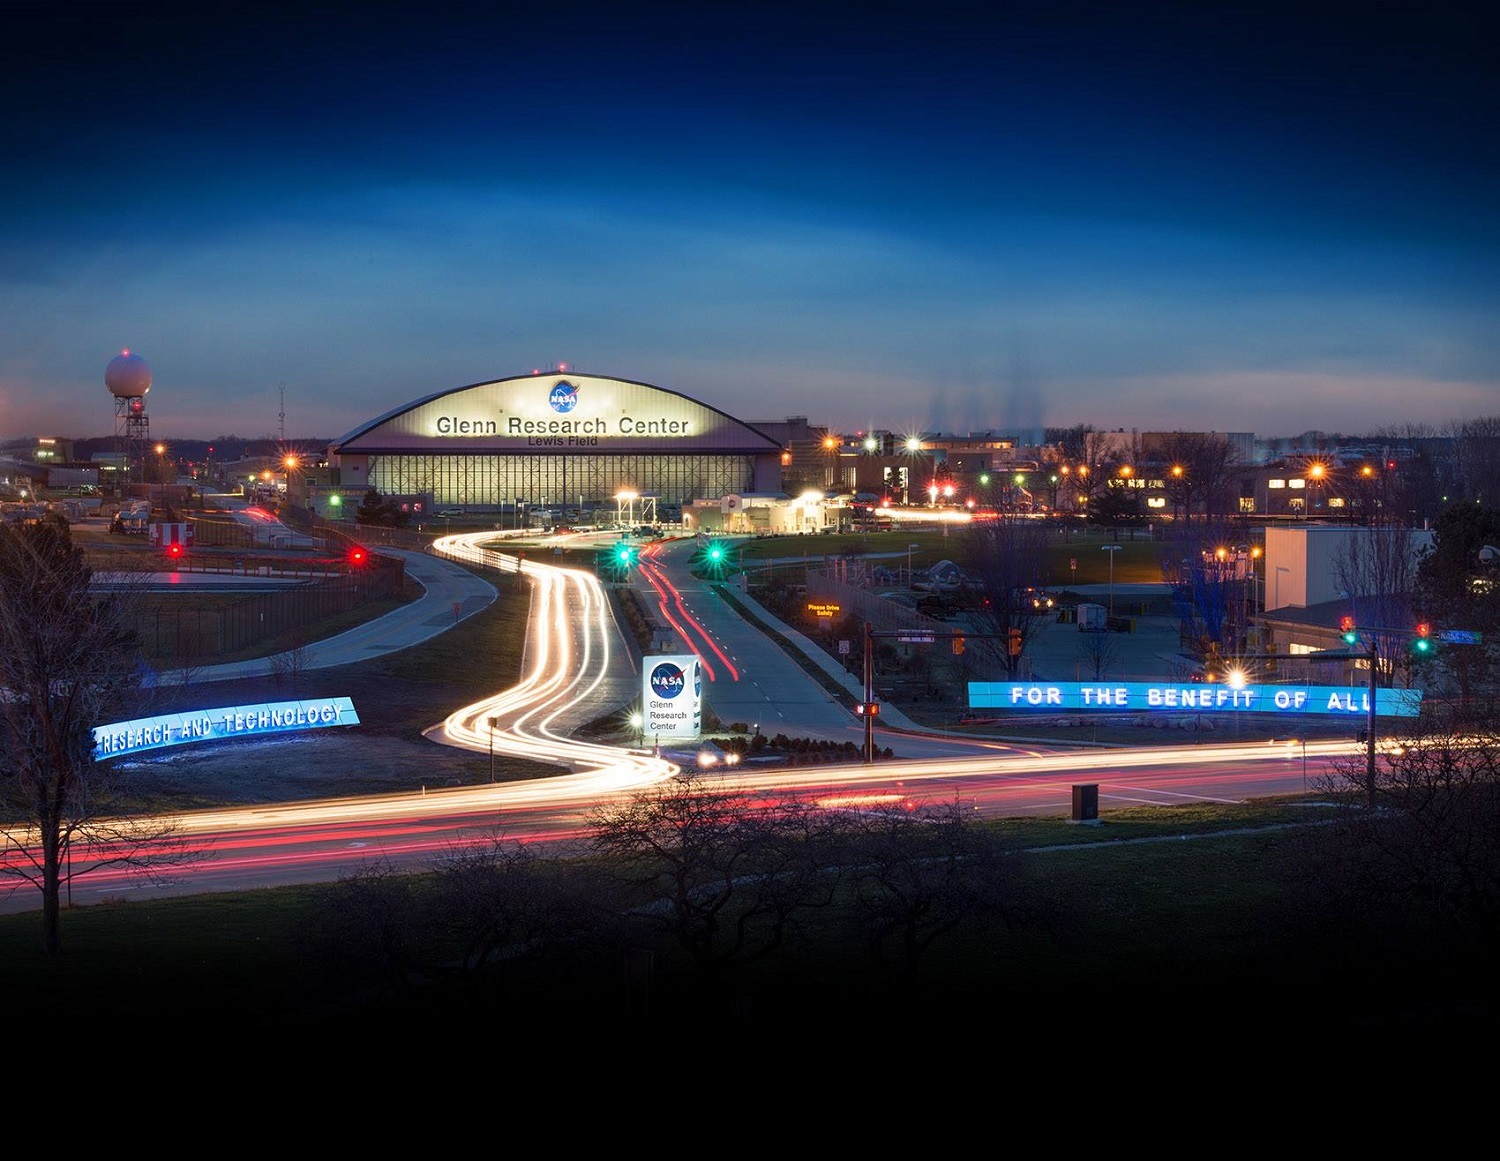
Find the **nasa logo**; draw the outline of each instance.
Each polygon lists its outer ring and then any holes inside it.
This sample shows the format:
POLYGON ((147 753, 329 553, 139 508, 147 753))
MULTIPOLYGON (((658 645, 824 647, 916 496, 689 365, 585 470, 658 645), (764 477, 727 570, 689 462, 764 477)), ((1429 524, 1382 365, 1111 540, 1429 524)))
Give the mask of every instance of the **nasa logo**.
POLYGON ((702 690, 701 683, 701 664, 696 661, 693 664, 693 684, 695 697, 701 697, 702 690))
POLYGON ((673 698, 683 691, 685 684, 684 672, 677 665, 670 663, 661 663, 653 669, 650 678, 650 684, 653 691, 658 697, 673 698))
POLYGON ((549 404, 555 412, 562 414, 570 413, 576 407, 578 400, 578 389, 576 385, 563 381, 558 381, 552 388, 549 395, 549 404))

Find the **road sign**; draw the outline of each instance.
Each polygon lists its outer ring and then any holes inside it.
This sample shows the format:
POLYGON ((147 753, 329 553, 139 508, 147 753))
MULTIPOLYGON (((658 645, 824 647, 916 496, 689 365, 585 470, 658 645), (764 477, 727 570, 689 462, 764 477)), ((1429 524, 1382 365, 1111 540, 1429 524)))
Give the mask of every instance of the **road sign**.
POLYGON ((838 641, 838 651, 840 655, 848 655, 851 650, 851 642, 846 639, 838 641))
POLYGON ((1482 632, 1449 629, 1447 630, 1439 630, 1436 635, 1438 639, 1446 643, 1461 644, 1482 644, 1482 632))
POLYGON ((898 632, 896 639, 900 643, 921 644, 933 644, 936 636, 930 632, 898 632))

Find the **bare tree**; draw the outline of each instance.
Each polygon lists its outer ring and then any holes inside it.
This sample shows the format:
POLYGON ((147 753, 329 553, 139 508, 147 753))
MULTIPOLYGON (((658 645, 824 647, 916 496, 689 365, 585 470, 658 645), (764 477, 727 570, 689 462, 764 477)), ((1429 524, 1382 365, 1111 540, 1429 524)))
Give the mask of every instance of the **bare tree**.
POLYGON ((1500 502, 1500 437, 1500 415, 1467 421, 1455 429, 1455 447, 1461 491, 1457 495, 1494 507, 1500 502))
POLYGON ((1171 432, 1155 443, 1149 454, 1160 463, 1167 493, 1186 525, 1191 523, 1195 510, 1201 507, 1204 518, 1210 521, 1230 513, 1233 486, 1243 471, 1237 450, 1224 436, 1214 433, 1186 432, 1171 432))
POLYGON ((1108 629, 1092 629, 1079 632, 1080 638, 1078 652, 1082 665, 1092 680, 1102 680, 1119 657, 1120 647, 1118 641, 1108 629))
POLYGON ((614 922, 590 894, 589 877, 564 860, 542 859, 531 848, 497 835, 485 844, 451 849, 424 877, 403 873, 382 860, 344 878, 325 891, 304 935, 305 948, 354 980, 396 998, 436 986, 471 986, 480 982, 543 974, 581 949, 606 938, 614 922))
POLYGON ((168 822, 124 816, 120 783, 114 763, 96 757, 94 727, 127 718, 138 703, 142 669, 128 592, 92 593, 90 571, 62 521, 50 519, 18 528, 0 527, 0 809, 0 875, 32 884, 42 893, 43 948, 49 953, 59 952, 62 890, 74 878, 106 866, 127 866, 153 877, 188 857, 168 822))
POLYGON ((1407 648, 1415 622, 1413 595, 1417 587, 1418 555, 1412 530, 1394 525, 1380 525, 1351 536, 1344 550, 1334 555, 1333 572, 1336 585, 1349 596, 1353 613, 1364 645, 1374 652, 1378 679, 1390 686, 1399 667, 1409 660, 1407 648))
POLYGON ((308 669, 311 655, 305 627, 299 626, 294 632, 289 648, 270 657, 267 664, 274 682, 279 687, 286 684, 294 697, 300 681, 308 669))
POLYGON ((1011 914, 996 879, 1002 862, 980 828, 973 826, 959 801, 909 811, 860 811, 845 826, 847 874, 851 885, 853 914, 866 950, 880 977, 899 991, 907 991, 915 984, 921 964, 936 942, 968 923, 999 917, 1008 922, 1011 914))
POLYGON ((1038 563, 1046 558, 1047 530, 1040 522, 1014 515, 1000 515, 997 519, 971 523, 963 533, 962 550, 965 569, 974 580, 980 598, 970 606, 969 619, 978 632, 971 645, 980 669, 1006 672, 1012 679, 1019 672, 1027 645, 1057 613, 1053 609, 1035 605, 1027 595, 1028 588, 1041 588, 1044 578, 1038 573, 1038 563))
POLYGON ((720 988, 727 970, 760 960, 782 947, 796 915, 806 909, 826 907, 832 902, 839 876, 817 860, 828 847, 816 840, 827 822, 824 813, 794 801, 779 801, 773 810, 693 773, 637 792, 622 802, 605 804, 592 810, 589 821, 594 851, 609 858, 611 869, 637 896, 634 918, 675 941, 691 958, 705 987, 720 988))
MULTIPOLYGON (((1375 903, 1374 911, 1398 903, 1447 920, 1476 926, 1492 943, 1500 931, 1500 731, 1496 725, 1500 704, 1471 702, 1454 712, 1427 709, 1400 735, 1381 748, 1376 772, 1375 799, 1378 810, 1358 812, 1327 839, 1341 847, 1346 887, 1375 903)), ((1367 794, 1365 761, 1347 758, 1336 766, 1323 788, 1358 801, 1367 794)))

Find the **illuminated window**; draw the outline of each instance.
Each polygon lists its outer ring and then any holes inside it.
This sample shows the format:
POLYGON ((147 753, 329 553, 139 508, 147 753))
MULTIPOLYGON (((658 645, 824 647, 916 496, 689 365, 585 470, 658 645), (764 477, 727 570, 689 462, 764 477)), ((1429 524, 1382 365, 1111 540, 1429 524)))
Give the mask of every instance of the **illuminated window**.
POLYGON ((1292 489, 1304 489, 1306 486, 1306 480, 1301 478, 1288 480, 1288 486, 1292 489))
POLYGON ((1345 506, 1345 500, 1340 497, 1333 497, 1328 500, 1328 506, 1331 508, 1341 508, 1345 506))
POLYGON ((1269 479, 1267 482, 1268 489, 1284 489, 1287 482, 1283 479, 1269 479))
POLYGON ((1242 513, 1254 513, 1256 509, 1255 506, 1255 501, 1253 497, 1241 497, 1239 500, 1239 511, 1242 513))

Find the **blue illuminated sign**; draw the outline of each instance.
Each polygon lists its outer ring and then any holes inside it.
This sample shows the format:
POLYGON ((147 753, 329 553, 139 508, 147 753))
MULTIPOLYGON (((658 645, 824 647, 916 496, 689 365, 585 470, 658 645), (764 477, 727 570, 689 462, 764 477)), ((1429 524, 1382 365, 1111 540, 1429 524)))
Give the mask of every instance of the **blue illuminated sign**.
POLYGON ((156 716, 96 727, 94 731, 95 759, 100 760, 165 747, 327 727, 360 724, 350 698, 298 700, 219 708, 156 716))
POLYGON ((554 411, 561 414, 566 414, 574 410, 578 401, 578 389, 577 385, 560 380, 550 389, 548 401, 554 411))
MULTIPOLYGON (((969 682, 969 708, 1023 711, 1192 712, 1235 712, 1367 716, 1370 711, 1368 688, 1298 685, 1247 685, 1239 688, 1216 683, 1099 682, 969 682)), ((1377 688, 1374 708, 1377 716, 1411 717, 1419 714, 1421 690, 1377 688)))

